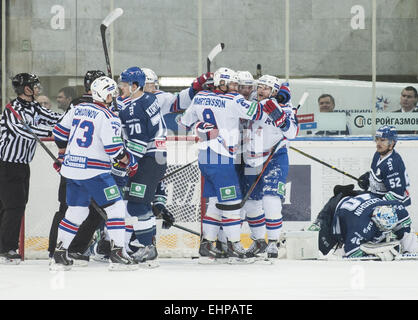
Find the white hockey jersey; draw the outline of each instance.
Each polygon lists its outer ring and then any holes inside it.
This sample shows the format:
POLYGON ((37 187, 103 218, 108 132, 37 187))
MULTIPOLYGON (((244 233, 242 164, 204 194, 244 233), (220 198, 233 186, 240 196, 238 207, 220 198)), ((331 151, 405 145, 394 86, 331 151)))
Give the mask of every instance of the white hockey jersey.
MULTIPOLYGON (((276 127, 270 118, 266 117, 260 120, 249 121, 244 125, 243 136, 243 158, 245 163, 253 167, 259 166, 263 164, 269 155, 273 146, 280 141, 280 143, 276 151, 284 147, 288 148, 289 143, 288 139, 292 139, 295 138, 298 132, 298 128, 295 115, 290 104, 287 105, 280 105, 280 106, 287 116, 285 126, 281 128, 276 127)), ((267 100, 263 100, 261 103, 265 102, 267 100)))
POLYGON ((156 96, 161 112, 163 116, 169 113, 182 111, 188 108, 192 100, 194 93, 190 92, 191 88, 187 88, 175 94, 168 92, 158 90, 152 93, 156 96))
POLYGON ((81 180, 88 179, 103 173, 110 172, 111 166, 111 160, 123 151, 123 142, 121 136, 121 123, 118 117, 105 106, 97 103, 81 103, 70 110, 54 128, 53 132, 55 140, 67 141, 67 145, 61 171, 62 176, 72 179, 81 180))
POLYGON ((217 138, 207 141, 201 141, 198 149, 205 150, 209 148, 216 153, 231 158, 235 158, 240 138, 240 132, 239 128, 240 118, 251 120, 267 119, 268 115, 263 115, 262 109, 262 105, 258 103, 245 100, 241 94, 235 93, 220 93, 208 91, 200 91, 193 99, 189 107, 180 119, 180 124, 189 129, 198 121, 208 122, 217 126, 219 133, 217 138))

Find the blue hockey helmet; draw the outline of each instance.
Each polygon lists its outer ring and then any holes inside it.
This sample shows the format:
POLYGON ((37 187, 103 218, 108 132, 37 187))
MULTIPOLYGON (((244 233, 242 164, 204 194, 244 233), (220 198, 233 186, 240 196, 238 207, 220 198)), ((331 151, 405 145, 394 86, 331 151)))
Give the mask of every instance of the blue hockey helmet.
POLYGON ((386 125, 381 127, 376 131, 375 138, 381 138, 386 139, 390 141, 393 141, 396 145, 397 139, 398 137, 396 128, 394 126, 390 126, 386 125))
POLYGON ((392 206, 379 206, 374 209, 371 220, 376 224, 380 231, 389 231, 391 230, 397 225, 398 221, 398 217, 395 208, 392 206))
POLYGON ((122 72, 119 77, 118 81, 121 82, 125 82, 130 83, 130 78, 133 72, 142 70, 138 67, 130 67, 122 71, 122 72))

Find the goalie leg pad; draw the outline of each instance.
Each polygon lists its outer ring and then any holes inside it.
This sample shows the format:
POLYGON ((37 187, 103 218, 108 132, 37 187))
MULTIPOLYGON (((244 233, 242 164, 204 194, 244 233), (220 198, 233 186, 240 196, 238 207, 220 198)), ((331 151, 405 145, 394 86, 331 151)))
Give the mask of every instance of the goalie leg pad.
POLYGON ((319 257, 318 240, 318 232, 312 231, 294 231, 292 232, 286 232, 286 250, 287 258, 297 260, 312 259, 316 259, 319 257))
POLYGON ((417 235, 413 232, 409 232, 411 233, 404 233, 403 237, 400 241, 402 250, 402 252, 414 253, 418 253, 418 242, 417 235))
POLYGON ((368 243, 362 244, 360 245, 360 249, 365 253, 369 255, 373 255, 378 257, 383 261, 390 261, 395 260, 393 259, 401 253, 399 252, 400 246, 400 241, 390 241, 392 242, 378 243, 368 243))

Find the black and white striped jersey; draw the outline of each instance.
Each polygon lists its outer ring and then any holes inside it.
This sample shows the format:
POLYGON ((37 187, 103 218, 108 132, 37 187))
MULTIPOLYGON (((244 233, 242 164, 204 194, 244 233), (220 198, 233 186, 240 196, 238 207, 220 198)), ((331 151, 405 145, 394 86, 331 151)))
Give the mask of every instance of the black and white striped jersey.
MULTIPOLYGON (((0 161, 20 163, 31 163, 36 149, 36 141, 30 132, 29 133, 12 112, 6 107, 3 112, 0 122, 0 161)), ((29 126, 37 136, 41 138, 50 136, 53 127, 58 121, 62 115, 43 107, 37 102, 28 102, 18 97, 9 103, 9 104, 22 118, 29 126)))

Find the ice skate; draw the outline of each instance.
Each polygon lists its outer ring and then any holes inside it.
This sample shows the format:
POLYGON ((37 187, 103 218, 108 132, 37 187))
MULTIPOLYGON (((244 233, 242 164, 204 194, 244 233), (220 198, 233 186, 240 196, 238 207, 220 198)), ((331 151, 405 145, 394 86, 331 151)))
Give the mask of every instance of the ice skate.
POLYGON ((16 265, 20 264, 21 260, 21 256, 15 251, 14 250, 10 250, 10 251, 3 253, 0 254, 0 264, 9 264, 16 265))
POLYGON ((199 251, 199 264, 215 264, 222 263, 223 259, 227 259, 226 258, 225 254, 214 245, 213 242, 206 239, 202 239, 200 244, 199 251))
POLYGON ((89 257, 90 256, 79 253, 74 252, 70 252, 69 254, 68 252, 69 259, 70 257, 73 261, 73 266, 85 267, 88 266, 89 261, 89 257))
POLYGON ((246 255, 246 251, 242 246, 240 241, 233 242, 229 241, 227 243, 228 249, 227 254, 228 252, 228 263, 233 264, 248 264, 256 262, 254 257, 249 257, 246 255))
POLYGON ((151 244, 152 245, 145 246, 141 246, 136 252, 132 254, 132 258, 137 262, 139 267, 152 268, 154 268, 159 267, 158 254, 157 249, 155 245, 151 244))
POLYGON ((255 239, 257 240, 253 240, 253 241, 249 248, 247 249, 246 254, 249 257, 254 257, 256 261, 260 260, 264 260, 267 259, 267 251, 266 253, 267 244, 265 240, 263 239, 255 239))
POLYGON ((90 251, 92 252, 91 256, 94 261, 101 262, 105 262, 105 263, 109 262, 110 250, 110 241, 102 239, 101 239, 91 247, 90 251))
POLYGON ((124 248, 120 247, 114 246, 112 241, 111 248, 111 250, 109 258, 109 271, 130 271, 137 270, 138 268, 138 264, 128 255, 124 252, 124 248))
POLYGON ((63 249, 62 242, 60 242, 57 246, 54 252, 53 259, 53 260, 49 267, 51 271, 67 271, 71 269, 73 264, 73 260, 68 257, 68 250, 64 248, 63 249))

